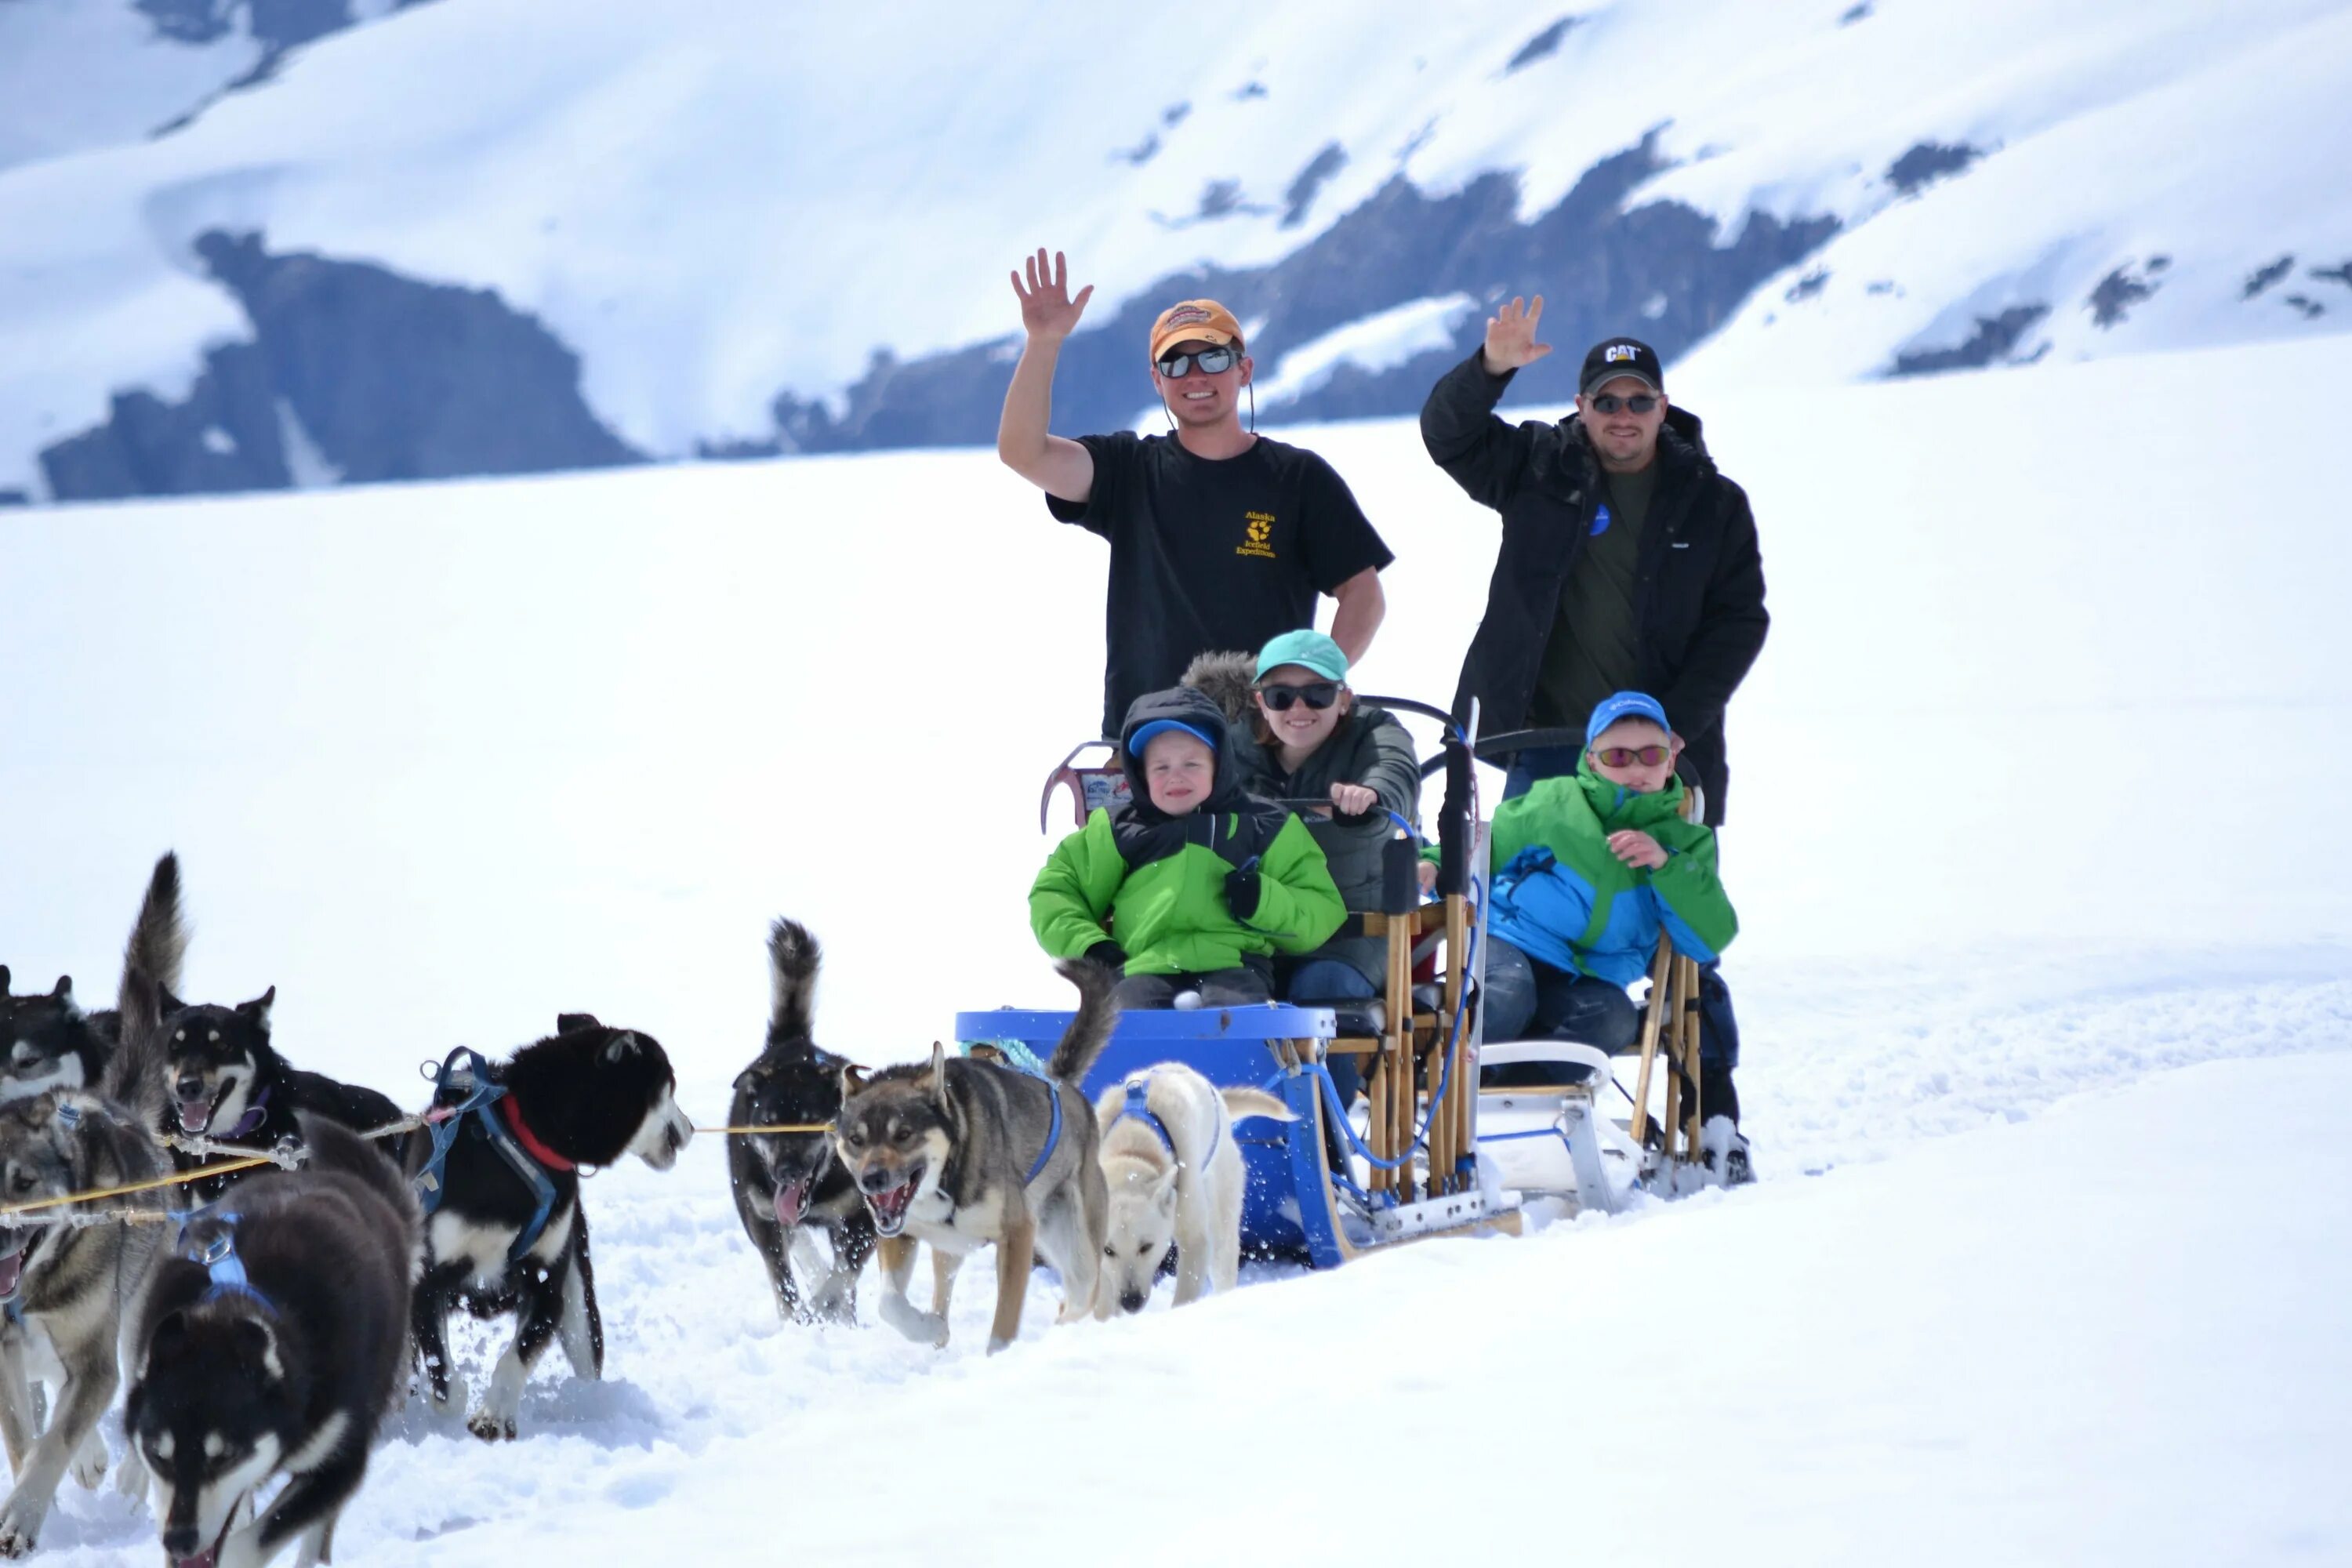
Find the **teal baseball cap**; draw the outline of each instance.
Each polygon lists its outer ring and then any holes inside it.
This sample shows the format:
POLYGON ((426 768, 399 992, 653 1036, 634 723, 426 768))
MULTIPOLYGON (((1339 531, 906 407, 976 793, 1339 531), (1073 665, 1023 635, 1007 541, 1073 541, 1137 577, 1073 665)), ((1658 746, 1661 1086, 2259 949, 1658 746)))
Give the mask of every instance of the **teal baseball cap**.
POLYGON ((1269 641, 1260 652, 1255 668, 1255 678, 1262 679, 1270 670, 1286 665, 1299 665, 1332 681, 1346 682, 1349 670, 1347 657, 1332 637, 1310 628, 1284 633, 1269 641))

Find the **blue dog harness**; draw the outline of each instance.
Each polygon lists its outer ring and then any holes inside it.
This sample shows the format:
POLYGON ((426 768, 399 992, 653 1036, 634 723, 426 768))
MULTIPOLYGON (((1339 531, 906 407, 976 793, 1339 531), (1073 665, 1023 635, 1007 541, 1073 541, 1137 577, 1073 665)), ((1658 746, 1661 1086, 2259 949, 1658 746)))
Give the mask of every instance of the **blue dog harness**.
MULTIPOLYGON (((1135 1120, 1142 1122, 1152 1131, 1171 1156, 1181 1164, 1181 1160, 1171 1135, 1162 1121, 1148 1108, 1147 1097, 1150 1080, 1150 1073, 1133 1074, 1123 1082, 1124 1104, 1117 1120, 1135 1120)), ((1221 1133, 1213 1123, 1211 1144, 1199 1163, 1204 1167, 1219 1147, 1221 1133)))
POLYGON ((1049 1089, 1050 1121, 1047 1138, 1024 1180, 1024 1186, 1035 1180, 1057 1148, 1062 1131, 1064 1115, 1058 1083, 1054 1080, 1042 1061, 1024 1042, 1012 1039, 960 1042, 959 1048, 969 1056, 974 1044, 992 1047, 1003 1058, 1000 1066, 1043 1081, 1049 1089))
POLYGON ((236 1226, 241 1215, 230 1209, 200 1209, 193 1212, 183 1221, 181 1256, 205 1268, 211 1282, 198 1300, 200 1305, 231 1294, 246 1295, 274 1311, 268 1299, 251 1283, 236 1243, 236 1226), (218 1227, 199 1242, 190 1240, 186 1231, 197 1220, 207 1220, 218 1227))
POLYGON ((458 1047, 446 1059, 436 1080, 435 1105, 425 1116, 432 1151, 415 1181, 422 1215, 429 1220, 446 1195, 443 1178, 447 1156, 464 1125, 471 1120, 478 1135, 488 1140, 533 1194, 535 1211, 507 1253, 510 1263, 528 1254, 544 1233, 557 1191, 541 1165, 521 1146, 492 1108, 509 1093, 505 1087, 489 1079, 487 1060, 469 1047, 458 1047), (445 1107, 440 1102, 451 1091, 462 1095, 456 1104, 445 1107))

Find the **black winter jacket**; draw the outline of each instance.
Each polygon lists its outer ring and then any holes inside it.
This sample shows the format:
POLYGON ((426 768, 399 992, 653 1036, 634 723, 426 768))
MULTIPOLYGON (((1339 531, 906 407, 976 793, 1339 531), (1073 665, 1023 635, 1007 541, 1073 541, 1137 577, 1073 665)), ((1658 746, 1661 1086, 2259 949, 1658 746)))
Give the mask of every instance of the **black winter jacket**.
MULTIPOLYGON (((1476 699, 1483 734, 1524 728, 1566 581, 1606 495, 1600 468, 1577 418, 1507 425, 1492 412, 1511 378, 1486 373, 1480 351, 1437 382, 1421 412, 1422 435, 1432 457, 1473 499, 1501 512, 1502 538, 1486 613, 1465 659, 1454 706, 1460 719, 1476 699)), ((1769 625, 1756 532, 1747 497, 1707 457, 1698 417, 1671 405, 1659 443, 1661 469, 1644 530, 1639 571, 1641 669, 1637 686, 1658 698, 1686 746, 1681 770, 1705 788, 1707 825, 1721 825, 1727 785, 1724 732, 1725 706, 1762 648, 1769 625)))

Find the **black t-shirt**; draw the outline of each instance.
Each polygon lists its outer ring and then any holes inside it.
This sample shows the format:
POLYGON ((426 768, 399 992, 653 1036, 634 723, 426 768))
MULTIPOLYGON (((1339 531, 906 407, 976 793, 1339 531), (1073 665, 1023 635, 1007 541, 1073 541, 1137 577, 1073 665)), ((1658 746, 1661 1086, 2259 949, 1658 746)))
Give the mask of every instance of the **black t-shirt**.
POLYGON ((1338 473, 1315 453, 1262 437, 1239 457, 1213 460, 1194 456, 1173 437, 1120 433, 1081 437, 1096 466, 1091 491, 1083 504, 1046 496, 1053 515, 1106 538, 1112 546, 1106 623, 1107 657, 1103 735, 1118 736, 1129 705, 1139 696, 1175 686, 1192 658, 1213 649, 1255 652, 1282 632, 1313 626, 1317 599, 1367 568, 1384 568, 1393 558, 1338 473))

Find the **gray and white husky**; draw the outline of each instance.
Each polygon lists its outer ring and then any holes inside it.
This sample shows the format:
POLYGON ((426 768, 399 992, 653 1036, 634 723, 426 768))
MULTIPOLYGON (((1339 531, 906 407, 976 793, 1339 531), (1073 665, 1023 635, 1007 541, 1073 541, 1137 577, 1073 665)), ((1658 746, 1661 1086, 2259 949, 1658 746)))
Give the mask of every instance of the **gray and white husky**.
MULTIPOLYGON (((142 1289, 163 1236, 161 1195, 152 1192, 73 1206, 71 1217, 82 1221, 110 1212, 139 1216, 92 1225, 64 1223, 63 1212, 29 1215, 0 1229, 0 1301, 9 1309, 0 1333, 0 1439, 5 1439, 16 1481, 0 1510, 0 1555, 19 1556, 32 1550, 65 1474, 94 1486, 105 1471, 105 1451, 95 1429, 118 1388, 121 1331, 128 1307, 142 1289), (58 1385, 47 1419, 32 1388, 35 1377, 58 1385)), ((20 1205, 153 1179, 169 1170, 169 1161, 151 1130, 162 1105, 158 1026, 163 985, 157 971, 175 975, 183 942, 175 862, 167 855, 157 868, 127 949, 121 1012, 100 1079, 85 1087, 51 1087, 0 1103, 0 1203, 20 1205)), ((70 982, 60 981, 39 1026, 88 1024, 69 1004, 70 982)), ((12 1028, 24 1025, 24 998, 9 1003, 12 1028)), ((68 1051, 76 1077, 86 1058, 68 1051)))

